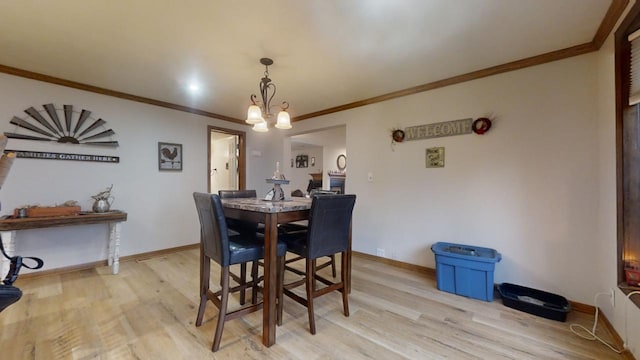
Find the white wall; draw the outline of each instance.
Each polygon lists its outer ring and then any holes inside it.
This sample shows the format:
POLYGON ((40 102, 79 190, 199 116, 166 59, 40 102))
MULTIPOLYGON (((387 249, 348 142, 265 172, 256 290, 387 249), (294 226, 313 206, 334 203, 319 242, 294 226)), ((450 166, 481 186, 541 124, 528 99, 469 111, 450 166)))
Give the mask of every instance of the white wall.
POLYGON ((385 248, 387 256, 411 263, 436 267, 430 245, 442 241, 496 248, 504 258, 496 267, 495 281, 516 283, 570 296, 573 300, 589 302, 595 288, 583 274, 594 260, 596 191, 594 159, 597 155, 594 99, 595 89, 593 78, 583 76, 594 71, 594 56, 583 56, 432 91, 335 115, 349 117, 347 135, 349 191, 359 195, 354 230, 354 249, 375 255, 375 248, 385 248), (490 116, 494 121, 493 129, 485 135, 469 135, 407 142, 395 145, 395 152, 390 149, 390 130, 386 119, 396 116, 402 127, 472 117, 490 116), (425 168, 425 149, 434 146, 445 146, 445 168, 425 168), (374 182, 367 183, 367 172, 374 173, 374 182))
MULTIPOLYGON (((13 116, 24 117, 23 111, 31 106, 41 110, 43 104, 52 103, 59 107, 65 104, 72 104, 76 110, 85 109, 92 111, 94 117, 104 119, 116 133, 115 139, 121 144, 117 149, 9 139, 9 149, 111 155, 120 157, 120 164, 24 159, 16 159, 7 180, 0 191, 2 214, 10 214, 15 207, 25 204, 53 205, 76 199, 85 211, 91 208, 91 196, 113 184, 114 208, 128 212, 128 220, 122 227, 121 255, 125 256, 195 243, 199 242, 199 227, 192 196, 193 191, 207 192, 207 125, 247 131, 247 187, 266 193, 268 186, 264 180, 272 174, 278 153, 271 146, 275 133, 259 134, 252 132, 249 127, 187 113, 119 99, 4 74, 0 74, 0 131, 16 131, 9 122, 13 116), (157 145, 158 141, 183 144, 183 172, 158 172, 157 145)), ((43 257, 46 270, 106 259, 107 225, 88 225, 84 226, 18 231, 17 253, 43 257)))
POLYGON ((430 246, 439 240, 495 248, 503 254, 503 260, 496 266, 495 281, 516 283, 566 295, 573 300, 589 303, 598 287, 585 274, 596 259, 597 170, 594 164, 598 157, 595 96, 596 88, 594 73, 597 56, 591 54, 482 79, 334 114, 309 121, 301 131, 330 124, 347 124, 348 192, 358 194, 354 220, 354 249, 373 255, 376 248, 385 248, 387 256, 409 263, 436 267, 430 246), (391 148, 389 119, 395 119, 394 126, 403 127, 464 118, 488 116, 494 120, 494 127, 485 136, 471 135, 405 142, 391 148), (425 169, 425 148, 444 145, 446 152, 446 167, 441 169, 425 169), (367 172, 374 173, 374 182, 367 182, 367 172))

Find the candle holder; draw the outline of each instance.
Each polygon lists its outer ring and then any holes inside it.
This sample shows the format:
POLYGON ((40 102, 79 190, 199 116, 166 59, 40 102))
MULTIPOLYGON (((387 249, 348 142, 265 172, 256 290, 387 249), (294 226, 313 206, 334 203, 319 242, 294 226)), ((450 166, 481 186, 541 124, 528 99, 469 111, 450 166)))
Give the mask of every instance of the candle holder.
MULTIPOLYGON (((281 174, 280 171, 279 162, 276 162, 276 170, 272 178, 266 180, 266 182, 274 185, 271 191, 273 194, 269 200, 274 201, 282 201, 285 199, 284 192, 281 187, 282 184, 289 184, 289 180, 286 180, 284 174, 281 174)), ((267 199, 270 197, 268 193, 267 199)))
POLYGON ((282 201, 285 199, 284 192, 281 187, 282 184, 289 184, 290 180, 280 179, 266 179, 266 182, 274 185, 272 190, 273 192, 273 196, 272 201, 282 201))

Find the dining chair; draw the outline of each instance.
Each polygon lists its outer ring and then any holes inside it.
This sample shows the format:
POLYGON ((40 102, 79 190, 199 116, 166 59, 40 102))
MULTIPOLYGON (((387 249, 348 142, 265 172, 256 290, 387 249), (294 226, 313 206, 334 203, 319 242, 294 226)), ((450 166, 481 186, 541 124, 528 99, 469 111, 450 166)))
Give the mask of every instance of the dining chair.
MULTIPOLYGON (((258 230, 260 224, 253 222, 244 221, 230 218, 226 218, 228 228, 232 234, 246 234, 250 236, 252 233, 259 232, 264 232, 258 230)), ((232 198, 256 198, 257 194, 256 190, 253 189, 249 190, 219 190, 218 193, 221 199, 232 198)), ((246 284, 247 268, 247 263, 240 263, 240 275, 236 276, 235 274, 231 273, 232 278, 240 284, 246 284)), ((255 260, 252 264, 251 274, 252 278, 257 277, 258 268, 258 264, 255 260)), ((240 304, 244 306, 245 300, 245 292, 244 290, 240 292, 240 304)), ((257 298, 257 291, 252 291, 252 303, 255 303, 257 298)))
MULTIPOLYGON (((234 219, 227 218, 227 225, 230 230, 240 233, 243 232, 255 232, 258 227, 258 223, 251 222, 234 219)), ((252 189, 253 190, 219 190, 218 193, 221 199, 232 198, 256 198, 257 194, 256 190, 252 189)))
POLYGON ((284 294, 299 303, 307 307, 308 312, 310 331, 313 335, 316 332, 313 300, 318 297, 334 291, 340 291, 342 295, 344 316, 349 316, 347 281, 349 241, 351 233, 351 224, 352 214, 356 199, 356 195, 333 195, 323 194, 313 196, 309 217, 308 231, 283 234, 279 238, 287 244, 287 250, 305 258, 305 270, 303 279, 284 285, 284 294), (321 257, 337 254, 341 254, 340 282, 333 282, 317 274, 316 260, 321 257), (306 299, 290 290, 294 288, 305 283, 306 299), (318 289, 316 281, 323 283, 325 287, 318 289))
MULTIPOLYGON (((212 351, 217 351, 220 345, 223 328, 225 322, 249 313, 262 309, 262 303, 252 302, 252 304, 233 311, 227 311, 229 293, 240 291, 244 292, 248 287, 252 287, 255 293, 257 289, 257 278, 253 277, 250 283, 241 283, 237 286, 230 288, 230 266, 259 260, 264 258, 264 240, 259 233, 239 233, 235 235, 229 235, 227 224, 219 195, 193 192, 193 194, 199 218, 201 231, 200 262, 200 303, 195 326, 201 326, 207 301, 210 300, 219 310, 218 319, 212 347, 212 351), (221 289, 215 292, 210 290, 210 271, 211 259, 221 266, 221 289)), ((286 245, 278 241, 277 248, 277 265, 279 274, 276 280, 277 298, 276 306, 281 307, 283 298, 282 287, 284 268, 284 256, 286 252, 286 245)), ((276 323, 281 324, 280 316, 276 323)), ((277 311, 278 316, 283 312, 277 311)))
MULTIPOLYGON (((308 225, 308 221, 303 221, 299 222, 293 223, 288 223, 279 225, 279 233, 290 233, 300 231, 307 231, 308 225)), ((316 271, 318 271, 326 267, 331 267, 333 279, 337 276, 335 256, 334 254, 328 256, 328 260, 320 264, 317 264, 316 271)), ((299 261, 304 258, 300 256, 296 256, 296 257, 285 260, 285 266, 287 270, 301 275, 305 273, 295 268, 287 265, 299 261)), ((311 192, 311 196, 318 194, 336 194, 336 191, 317 189, 313 189, 311 192)))
MULTIPOLYGON (((298 223, 289 223, 281 224, 278 229, 280 236, 287 234, 293 234, 297 232, 304 232, 308 231, 308 225, 298 223)), ((326 267, 331 267, 332 275, 333 278, 336 278, 337 274, 335 256, 333 253, 332 255, 328 255, 328 259, 326 261, 316 265, 316 272, 326 267)), ((299 275, 303 275, 306 273, 292 266, 289 264, 300 261, 304 259, 304 257, 297 255, 295 257, 291 258, 285 260, 285 270, 293 272, 299 275)))

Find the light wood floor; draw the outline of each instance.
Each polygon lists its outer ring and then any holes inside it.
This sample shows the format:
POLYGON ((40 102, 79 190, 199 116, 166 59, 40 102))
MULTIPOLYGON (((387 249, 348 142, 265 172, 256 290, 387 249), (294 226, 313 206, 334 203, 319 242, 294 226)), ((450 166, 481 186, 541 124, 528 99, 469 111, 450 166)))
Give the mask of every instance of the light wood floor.
MULTIPOLYGON (((277 331, 277 344, 267 349, 261 343, 261 311, 226 323, 220 350, 214 354, 210 352, 217 313, 211 302, 207 306, 204 324, 197 329, 194 324, 198 302, 198 250, 187 250, 156 258, 121 263, 120 275, 111 275, 108 267, 63 274, 21 279, 15 284, 25 292, 22 300, 0 313, 0 359, 240 359, 452 359, 622 359, 599 343, 578 338, 568 328, 570 323, 579 323, 591 329, 593 316, 572 312, 565 323, 545 319, 504 307, 498 299, 488 303, 438 291, 434 279, 424 274, 394 267, 359 257, 353 257, 353 289, 350 298, 351 317, 343 317, 340 294, 334 293, 318 298, 316 305, 317 335, 308 332, 306 309, 285 297, 284 323, 277 331)), ((219 269, 212 265, 213 285, 218 283, 219 269)), ((601 336, 608 339, 606 332, 601 330, 601 336)))

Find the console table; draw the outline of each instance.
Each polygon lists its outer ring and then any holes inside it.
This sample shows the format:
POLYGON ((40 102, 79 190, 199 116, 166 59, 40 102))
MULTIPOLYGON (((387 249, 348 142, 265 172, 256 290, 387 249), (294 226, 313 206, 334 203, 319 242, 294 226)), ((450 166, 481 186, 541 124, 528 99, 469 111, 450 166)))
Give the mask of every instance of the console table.
MULTIPOLYGON (((88 212, 77 215, 69 216, 26 218, 3 217, 0 221, 0 234, 2 237, 3 245, 8 255, 13 256, 15 252, 16 232, 21 230, 56 227, 108 223, 110 228, 110 232, 108 248, 108 265, 112 267, 112 273, 117 274, 119 270, 119 261, 120 227, 121 223, 127 220, 127 213, 120 211, 112 211, 104 213, 98 213, 88 212)), ((4 278, 9 270, 10 264, 9 260, 2 257, 0 277, 4 278)))

